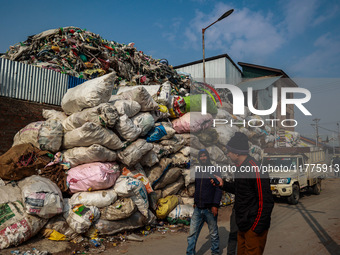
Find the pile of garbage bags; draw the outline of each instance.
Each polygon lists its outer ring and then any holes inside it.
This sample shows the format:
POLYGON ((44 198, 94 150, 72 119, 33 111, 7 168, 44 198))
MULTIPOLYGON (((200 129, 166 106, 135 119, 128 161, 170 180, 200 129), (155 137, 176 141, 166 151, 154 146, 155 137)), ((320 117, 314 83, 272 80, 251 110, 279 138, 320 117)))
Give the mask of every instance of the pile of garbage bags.
MULTIPOLYGON (((163 84, 119 87, 117 94, 113 95, 117 73, 113 71, 68 90, 62 100, 61 106, 64 111, 44 110, 43 115, 46 120, 32 123, 22 129, 15 135, 13 147, 0 157, 0 178, 4 180, 0 197, 0 215, 3 220, 0 226, 0 249, 19 244, 30 238, 43 228, 47 238, 55 239, 81 241, 83 236, 90 236, 94 231, 101 235, 110 235, 125 230, 130 230, 155 223, 156 219, 172 221, 189 219, 193 212, 195 185, 195 160, 200 149, 205 148, 209 151, 213 164, 232 164, 225 152, 225 145, 236 131, 244 132, 250 140, 250 154, 260 160, 263 146, 273 146, 275 139, 270 127, 243 127, 223 125, 212 127, 213 119, 237 120, 241 122, 249 118, 261 120, 260 116, 251 116, 249 112, 244 116, 232 116, 232 104, 225 100, 220 107, 212 96, 207 99, 207 114, 202 115, 200 111, 201 95, 188 94, 181 96, 176 91, 173 82, 166 80, 163 84)), ((227 193, 221 203, 225 205, 232 203, 233 198, 227 193)), ((61 36, 60 32, 49 34, 61 36)), ((31 48, 35 45, 33 38, 31 48)))
POLYGON ((21 62, 43 68, 48 69, 85 79, 92 79, 114 71, 117 74, 115 82, 118 85, 155 84, 163 83, 162 80, 171 79, 179 88, 184 86, 188 79, 181 79, 179 75, 170 67, 166 59, 156 60, 140 51, 134 47, 134 43, 122 44, 104 39, 99 35, 77 27, 69 26, 71 27, 62 27, 55 29, 51 29, 28 37, 26 41, 10 46, 9 50, 1 57, 8 59, 21 62))

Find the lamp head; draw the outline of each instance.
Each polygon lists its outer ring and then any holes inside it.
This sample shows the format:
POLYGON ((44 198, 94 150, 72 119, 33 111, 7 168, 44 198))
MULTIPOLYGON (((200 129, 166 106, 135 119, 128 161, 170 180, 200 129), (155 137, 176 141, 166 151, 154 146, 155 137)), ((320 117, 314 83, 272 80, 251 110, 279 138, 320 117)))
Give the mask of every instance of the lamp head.
POLYGON ((219 21, 220 21, 225 18, 229 16, 234 10, 235 9, 232 9, 228 11, 223 14, 218 20, 219 21))

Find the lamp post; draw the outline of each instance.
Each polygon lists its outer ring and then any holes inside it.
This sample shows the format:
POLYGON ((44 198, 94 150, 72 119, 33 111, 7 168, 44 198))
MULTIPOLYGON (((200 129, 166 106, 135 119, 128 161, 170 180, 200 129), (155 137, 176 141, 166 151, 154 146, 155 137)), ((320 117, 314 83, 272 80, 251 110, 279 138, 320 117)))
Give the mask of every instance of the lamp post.
POLYGON ((203 55, 203 79, 204 83, 206 82, 205 75, 205 49, 204 36, 205 30, 219 21, 220 21, 229 16, 234 10, 235 9, 232 9, 226 12, 218 19, 205 28, 202 28, 202 39, 203 55))

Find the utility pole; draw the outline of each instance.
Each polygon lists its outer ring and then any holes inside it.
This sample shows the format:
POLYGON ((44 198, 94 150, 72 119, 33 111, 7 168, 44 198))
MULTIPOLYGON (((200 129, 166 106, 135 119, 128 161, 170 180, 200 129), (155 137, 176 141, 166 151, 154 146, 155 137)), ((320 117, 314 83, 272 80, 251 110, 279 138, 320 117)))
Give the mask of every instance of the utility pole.
POLYGON ((315 124, 316 134, 316 147, 318 147, 319 134, 318 129, 318 122, 321 120, 319 119, 315 118, 317 119, 312 120, 316 123, 312 125, 314 126, 315 124))
POLYGON ((338 147, 340 147, 340 132, 339 129, 340 131, 339 127, 339 123, 337 123, 338 131, 338 147))
POLYGON ((335 147, 334 140, 335 142, 334 132, 332 132, 332 137, 333 151, 333 156, 335 153, 335 147))

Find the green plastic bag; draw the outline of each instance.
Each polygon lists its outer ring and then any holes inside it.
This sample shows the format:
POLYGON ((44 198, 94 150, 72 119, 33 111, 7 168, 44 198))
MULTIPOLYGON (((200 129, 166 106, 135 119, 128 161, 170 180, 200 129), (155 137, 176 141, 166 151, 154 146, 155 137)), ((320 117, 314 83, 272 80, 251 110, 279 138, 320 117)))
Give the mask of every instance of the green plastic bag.
MULTIPOLYGON (((196 94, 198 95, 193 95, 185 97, 184 98, 186 105, 186 112, 191 112, 189 111, 196 112, 201 112, 201 103, 202 95, 200 94, 196 94)), ((216 114, 217 114, 217 107, 213 100, 212 100, 211 96, 207 95, 207 112, 213 115, 216 114)))

